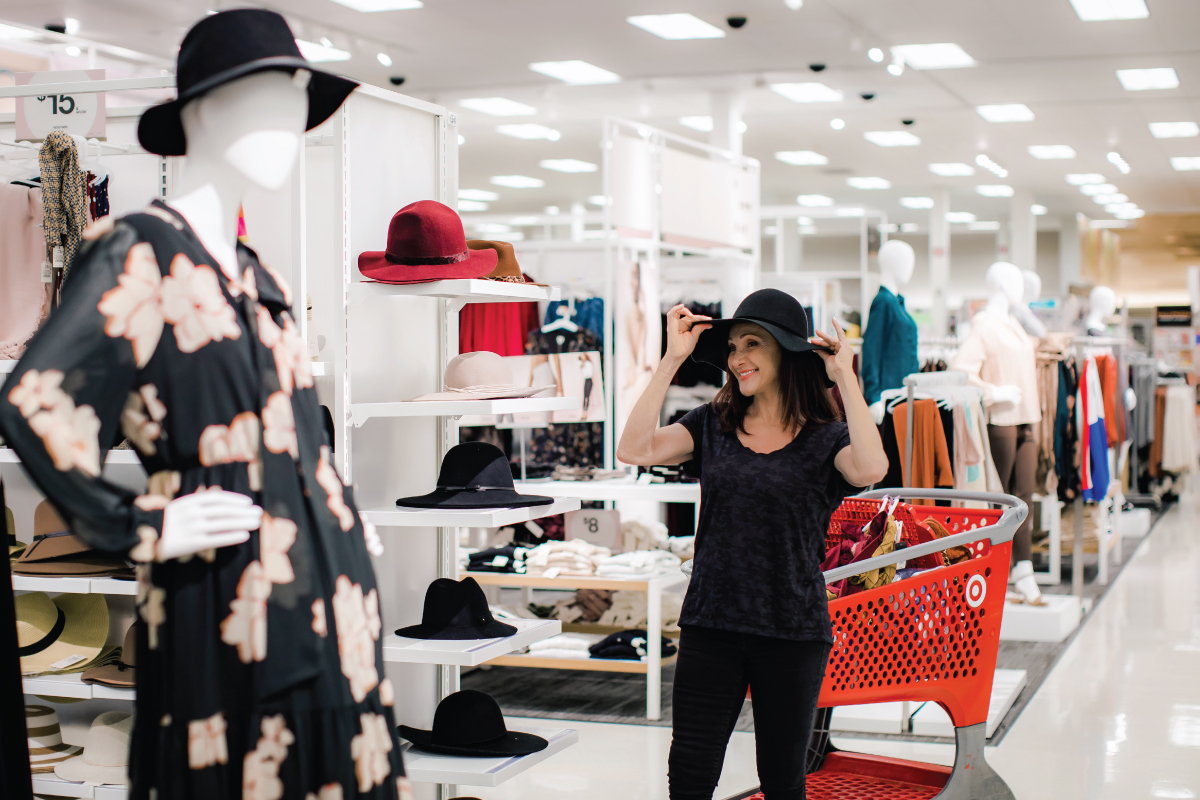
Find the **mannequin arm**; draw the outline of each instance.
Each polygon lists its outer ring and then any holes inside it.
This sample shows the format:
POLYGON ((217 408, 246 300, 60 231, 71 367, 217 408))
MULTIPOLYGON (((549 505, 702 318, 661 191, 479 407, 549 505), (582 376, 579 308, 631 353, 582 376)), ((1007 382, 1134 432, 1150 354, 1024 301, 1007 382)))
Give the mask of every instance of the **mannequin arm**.
POLYGON ((983 332, 973 325, 965 340, 960 344, 957 351, 949 364, 949 369, 966 373, 968 383, 982 389, 984 406, 989 407, 996 401, 993 395, 995 387, 981 378, 981 370, 986 357, 982 336, 983 332))

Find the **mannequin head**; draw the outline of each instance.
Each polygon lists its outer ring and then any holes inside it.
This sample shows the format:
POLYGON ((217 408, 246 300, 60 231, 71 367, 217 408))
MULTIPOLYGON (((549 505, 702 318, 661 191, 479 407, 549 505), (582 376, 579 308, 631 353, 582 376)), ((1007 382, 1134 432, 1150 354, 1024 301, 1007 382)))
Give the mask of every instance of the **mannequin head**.
POLYGON ((894 293, 910 281, 914 270, 915 260, 915 253, 911 245, 904 241, 892 239, 884 243, 881 247, 878 254, 881 276, 881 284, 894 293))
POLYGON ((1111 288, 1104 286, 1095 286, 1091 292, 1089 298, 1089 311, 1086 323, 1087 330, 1091 331, 1095 330, 1102 331, 1106 329, 1105 320, 1116 312, 1117 300, 1115 293, 1111 288))
POLYGON ((1005 262, 995 262, 989 268, 986 274, 986 280, 993 297, 1002 296, 1010 304, 1020 303, 1024 292, 1025 280, 1020 269, 1011 263, 1005 262))
POLYGON ((1023 270, 1024 288, 1022 298, 1022 303, 1027 304, 1032 303, 1040 297, 1042 288, 1042 283, 1039 275, 1035 272, 1031 270, 1023 270))

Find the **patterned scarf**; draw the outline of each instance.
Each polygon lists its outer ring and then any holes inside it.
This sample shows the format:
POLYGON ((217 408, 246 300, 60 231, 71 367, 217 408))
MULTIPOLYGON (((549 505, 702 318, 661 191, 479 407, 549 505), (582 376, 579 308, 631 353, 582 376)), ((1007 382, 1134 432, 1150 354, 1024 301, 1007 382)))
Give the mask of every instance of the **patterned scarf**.
POLYGON ((80 170, 78 152, 71 136, 61 131, 53 131, 46 136, 39 154, 39 162, 43 191, 44 229, 48 260, 53 264, 53 248, 60 245, 64 247, 63 265, 63 277, 65 281, 72 260, 79 246, 81 234, 87 223, 87 204, 84 173, 80 170))

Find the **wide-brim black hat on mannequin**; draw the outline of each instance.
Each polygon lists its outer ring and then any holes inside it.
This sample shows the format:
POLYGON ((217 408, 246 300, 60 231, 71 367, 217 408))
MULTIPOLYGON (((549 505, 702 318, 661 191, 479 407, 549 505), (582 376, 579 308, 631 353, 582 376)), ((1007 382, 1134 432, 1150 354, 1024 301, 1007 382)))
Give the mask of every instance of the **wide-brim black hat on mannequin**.
POLYGON ((186 154, 186 139, 180 111, 190 101, 220 86, 249 75, 267 71, 283 71, 293 75, 298 70, 307 70, 311 76, 307 84, 309 106, 306 130, 310 130, 327 120, 359 84, 352 80, 315 69, 301 54, 291 31, 283 17, 275 12, 263 9, 235 9, 210 15, 196 24, 186 35, 179 49, 176 71, 178 99, 146 109, 138 124, 138 142, 149 152, 166 156, 180 156, 186 154))
POLYGON ((741 302, 732 318, 711 321, 712 327, 701 333, 691 357, 696 361, 714 366, 728 373, 728 339, 732 328, 739 323, 754 323, 765 329, 784 349, 794 353, 800 353, 829 348, 808 341, 812 328, 806 311, 794 297, 780 290, 767 288, 753 292, 741 302))

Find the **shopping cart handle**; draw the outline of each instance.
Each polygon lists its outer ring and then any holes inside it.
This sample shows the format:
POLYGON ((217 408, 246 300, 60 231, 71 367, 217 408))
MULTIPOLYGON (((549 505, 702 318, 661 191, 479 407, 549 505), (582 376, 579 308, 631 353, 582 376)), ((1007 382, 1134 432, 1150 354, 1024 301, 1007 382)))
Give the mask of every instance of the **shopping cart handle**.
POLYGON ((967 546, 986 537, 994 545, 1012 540, 1017 529, 1028 515, 1028 507, 1021 499, 1011 495, 940 489, 882 489, 855 495, 859 499, 881 499, 885 497, 912 499, 951 500, 985 502, 1004 507, 1001 516, 994 524, 913 546, 830 570, 823 573, 827 584, 904 561, 939 552, 958 546, 967 546))

